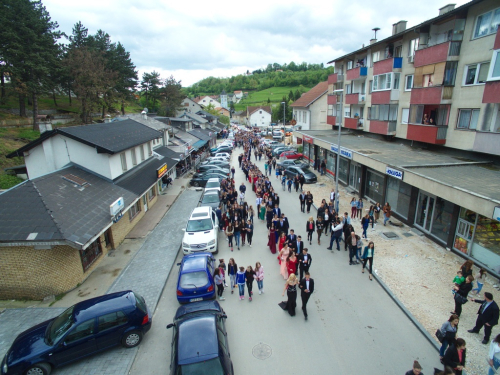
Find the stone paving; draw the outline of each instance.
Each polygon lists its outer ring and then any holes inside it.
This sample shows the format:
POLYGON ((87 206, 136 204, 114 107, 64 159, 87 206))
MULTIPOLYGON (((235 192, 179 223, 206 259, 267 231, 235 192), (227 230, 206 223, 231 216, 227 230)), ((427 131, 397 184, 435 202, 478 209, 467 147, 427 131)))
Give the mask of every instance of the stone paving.
MULTIPOLYGON (((189 215, 198 202, 201 193, 193 190, 187 190, 181 194, 162 220, 148 236, 142 247, 110 288, 108 293, 132 289, 144 297, 150 310, 154 313, 165 284, 177 256, 184 232, 182 230, 185 226, 189 215)), ((128 373, 137 352, 137 348, 129 349, 118 347, 53 371, 52 374, 59 375, 80 375, 84 374, 121 375, 128 373)), ((34 308, 30 309, 7 309, 0 316, 0 356, 3 356, 16 336, 25 329, 51 318, 61 313, 65 309, 57 308, 34 308)), ((163 327, 155 327, 154 318, 152 329, 160 329, 163 327)))

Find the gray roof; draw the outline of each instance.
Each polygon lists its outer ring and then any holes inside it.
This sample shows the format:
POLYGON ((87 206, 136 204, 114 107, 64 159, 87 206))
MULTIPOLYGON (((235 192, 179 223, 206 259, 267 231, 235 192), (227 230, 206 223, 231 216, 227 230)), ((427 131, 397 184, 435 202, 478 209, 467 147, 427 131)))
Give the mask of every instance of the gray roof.
POLYGON ((131 119, 156 130, 162 130, 166 128, 167 128, 167 124, 163 122, 159 121, 158 117, 151 117, 147 116, 145 120, 141 114, 126 114, 128 115, 120 116, 119 116, 114 119, 121 121, 128 120, 126 119, 131 119))
POLYGON ((208 122, 208 120, 199 115, 191 113, 186 112, 180 117, 182 118, 187 117, 201 124, 204 124, 208 122))
POLYGON ((188 132, 193 135, 202 140, 209 141, 210 141, 211 137, 206 133, 201 130, 203 129, 194 129, 188 132))

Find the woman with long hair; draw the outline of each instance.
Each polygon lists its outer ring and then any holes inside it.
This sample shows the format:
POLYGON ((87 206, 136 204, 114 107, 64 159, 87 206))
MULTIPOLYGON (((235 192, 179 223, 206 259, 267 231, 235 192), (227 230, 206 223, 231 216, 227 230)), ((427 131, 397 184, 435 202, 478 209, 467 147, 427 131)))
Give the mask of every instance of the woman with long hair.
POLYGON ((354 196, 351 200, 350 204, 351 206, 351 217, 353 220, 356 219, 357 213, 357 202, 355 197, 354 196))
POLYGON ((280 232, 279 237, 278 245, 278 249, 281 251, 283 248, 286 242, 287 241, 285 232, 280 232))
POLYGON ((440 359, 442 360, 449 345, 455 342, 459 321, 459 317, 453 313, 448 320, 442 324, 442 326, 440 330, 444 338, 441 347, 439 351, 440 359))
POLYGON ((238 268, 236 263, 235 262, 234 258, 230 258, 229 261, 228 268, 228 272, 230 280, 231 293, 232 295, 234 291, 233 290, 236 285, 236 273, 238 272, 238 268))
POLYGON ((231 222, 230 221, 228 225, 227 225, 225 233, 228 239, 228 244, 231 249, 232 252, 233 250, 233 244, 234 228, 231 222))
POLYGON ((454 369, 456 375, 462 375, 462 370, 464 369, 466 361, 466 342, 461 338, 457 338, 454 344, 449 347, 445 354, 443 358, 443 362, 445 366, 448 366, 454 369))
POLYGON ((286 263, 290 250, 286 241, 284 247, 280 250, 279 254, 280 268, 280 273, 284 278, 285 280, 289 277, 286 263))
POLYGON ((311 191, 307 191, 306 198, 306 202, 307 212, 309 215, 311 206, 313 203, 313 195, 309 192, 311 191))
POLYGON ((311 246, 312 242, 312 237, 315 230, 315 223, 313 217, 311 216, 306 223, 306 231, 308 235, 307 234, 307 239, 310 243, 311 246))
POLYGON ((488 363, 490 367, 488 371, 488 375, 493 375, 497 373, 496 371, 500 366, 500 334, 493 339, 493 340, 490 345, 489 352, 487 359, 488 363))
POLYGON ((367 263, 369 263, 369 269, 368 267, 369 275, 369 279, 372 280, 372 268, 373 264, 374 248, 374 242, 370 241, 366 247, 364 249, 363 253, 361 257, 362 261, 362 272, 363 274, 367 263))
POLYGON ((260 294, 264 293, 263 286, 264 275, 264 271, 263 267, 260 262, 256 262, 255 269, 254 268, 255 274, 255 279, 256 279, 259 291, 259 295, 260 294))
POLYGON ((288 300, 287 300, 285 309, 287 310, 290 316, 295 316, 295 312, 297 295, 297 286, 298 282, 297 278, 295 274, 291 274, 286 281, 282 295, 283 297, 286 290, 287 294, 288 300))
POLYGON ((267 244, 270 249, 271 253, 274 254, 276 253, 276 232, 274 226, 275 225, 271 225, 270 229, 269 227, 268 238, 268 244, 267 244))
POLYGON ((316 221, 316 223, 315 224, 318 237, 318 245, 320 245, 320 238, 322 234, 322 232, 324 228, 324 223, 323 218, 321 215, 316 221))
POLYGON ((224 277, 221 275, 220 268, 217 267, 214 272, 214 276, 213 274, 214 279, 217 289, 217 295, 221 301, 225 299, 222 295, 224 290, 224 277))
POLYGON ((286 261, 286 265, 288 273, 288 275, 295 274, 297 274, 297 271, 298 259, 295 252, 294 250, 290 251, 286 261))
POLYGON ((450 313, 452 314, 456 314, 459 318, 460 317, 462 310, 462 304, 466 302, 468 295, 468 294, 472 289, 472 282, 474 279, 472 275, 468 275, 465 281, 465 282, 459 285, 454 287, 455 291, 454 295, 455 305, 455 311, 450 313), (465 300, 465 302, 462 301, 465 300))
POLYGON ((464 262, 461 267, 462 275, 465 278, 467 278, 467 276, 472 275, 473 271, 473 262, 472 260, 468 260, 464 262))

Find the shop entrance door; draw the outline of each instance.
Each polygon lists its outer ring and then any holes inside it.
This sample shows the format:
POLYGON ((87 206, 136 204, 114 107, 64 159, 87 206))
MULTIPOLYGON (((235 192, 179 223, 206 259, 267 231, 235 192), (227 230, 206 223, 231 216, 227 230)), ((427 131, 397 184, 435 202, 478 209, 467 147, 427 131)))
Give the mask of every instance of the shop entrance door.
POLYGON ((143 201, 144 211, 147 212, 148 210, 148 202, 147 195, 146 193, 143 197, 143 201))
POLYGON ((419 194, 417 206, 417 212, 415 220, 415 225, 419 227, 425 231, 429 233, 432 226, 432 221, 435 202, 435 196, 434 196, 420 190, 419 194))

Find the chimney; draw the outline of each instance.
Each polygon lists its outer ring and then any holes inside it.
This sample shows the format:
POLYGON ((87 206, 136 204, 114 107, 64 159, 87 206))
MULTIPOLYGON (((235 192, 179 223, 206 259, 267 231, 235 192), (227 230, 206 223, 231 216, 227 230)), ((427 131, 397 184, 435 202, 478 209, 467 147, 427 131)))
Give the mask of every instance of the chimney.
POLYGON ((377 42, 377 39, 373 38, 371 39, 370 40, 370 45, 371 45, 377 42))
POLYGON ((402 20, 398 22, 394 24, 393 23, 392 35, 393 35, 397 34, 406 30, 407 22, 407 21, 402 20))
POLYGON ((455 9, 455 5, 457 4, 449 4, 439 9, 439 15, 442 15, 451 11, 455 9))

